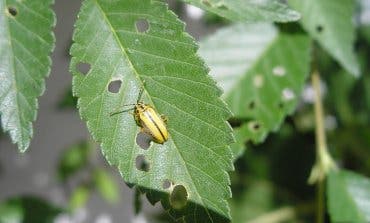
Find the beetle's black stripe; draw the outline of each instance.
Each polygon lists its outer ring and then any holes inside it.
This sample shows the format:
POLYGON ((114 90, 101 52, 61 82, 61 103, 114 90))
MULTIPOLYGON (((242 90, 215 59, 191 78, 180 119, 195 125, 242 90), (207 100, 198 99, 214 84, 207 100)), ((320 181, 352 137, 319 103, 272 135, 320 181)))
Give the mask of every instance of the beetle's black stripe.
POLYGON ((165 139, 164 135, 159 127, 156 122, 155 122, 150 114, 150 113, 147 112, 145 113, 146 115, 152 122, 160 133, 163 139, 164 141, 165 139))

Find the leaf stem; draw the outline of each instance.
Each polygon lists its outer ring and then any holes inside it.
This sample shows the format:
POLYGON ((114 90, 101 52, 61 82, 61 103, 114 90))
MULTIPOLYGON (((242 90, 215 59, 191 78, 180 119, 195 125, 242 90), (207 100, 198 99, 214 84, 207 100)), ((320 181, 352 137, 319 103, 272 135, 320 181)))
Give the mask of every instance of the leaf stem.
POLYGON ((328 150, 325 131, 324 118, 324 114, 321 95, 320 80, 320 76, 319 72, 315 69, 312 74, 312 86, 314 90, 315 94, 314 107, 315 120, 316 150, 316 161, 312 169, 311 174, 308 181, 311 184, 317 183, 317 214, 316 223, 324 223, 325 207, 325 189, 324 180, 329 171, 337 168, 335 163, 329 153, 328 150))

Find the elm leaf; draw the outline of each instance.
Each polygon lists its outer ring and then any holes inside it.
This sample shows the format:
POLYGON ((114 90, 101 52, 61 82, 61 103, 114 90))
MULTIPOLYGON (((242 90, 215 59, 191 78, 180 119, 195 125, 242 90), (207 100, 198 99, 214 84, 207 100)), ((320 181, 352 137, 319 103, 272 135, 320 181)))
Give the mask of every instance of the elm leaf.
POLYGON ((94 139, 101 143, 102 150, 110 165, 117 166, 127 185, 139 187, 145 193, 150 202, 154 203, 160 200, 165 208, 174 218, 182 217, 189 222, 227 222, 231 220, 227 200, 231 195, 229 186, 230 180, 227 172, 232 170, 232 154, 229 145, 233 140, 231 129, 226 121, 230 116, 230 112, 220 97, 221 92, 208 74, 208 69, 196 54, 197 46, 194 41, 184 30, 184 24, 160 1, 140 0, 113 1, 107 0, 85 0, 79 15, 73 39, 74 43, 71 49, 72 58, 70 68, 73 74, 73 93, 78 99, 78 106, 82 119, 86 121, 88 128, 94 139), (111 116, 112 112, 122 108, 126 104, 136 103, 141 88, 144 94, 140 100, 168 118, 167 127, 169 134, 169 140, 163 144, 152 143, 149 148, 143 149, 138 145, 136 137, 140 130, 135 121, 133 115, 127 112, 111 116), (164 182, 170 182, 170 186, 164 186, 164 182))
POLYGON ((356 1, 352 0, 342 0, 339 2, 335 0, 290 0, 288 1, 291 6, 302 14, 302 18, 301 22, 306 31, 334 58, 350 73, 356 76, 359 76, 360 70, 358 61, 354 52, 355 30, 353 15, 355 11, 355 5, 356 1))
POLYGON ((289 6, 277 0, 182 0, 185 2, 214 13, 234 21, 252 22, 263 21, 288 22, 295 21, 300 18, 300 14, 296 11, 292 10, 289 6))
POLYGON ((0 34, 0 112, 2 128, 9 133, 13 142, 18 144, 19 151, 23 152, 28 148, 33 134, 32 122, 35 121, 38 107, 37 98, 44 92, 45 86, 45 78, 50 73, 51 61, 49 55, 53 48, 55 40, 52 30, 55 24, 55 15, 49 6, 55 1, 51 0, 0 0, 0 25, 1 29, 0 34))
POLYGON ((270 131, 276 131, 286 116, 294 111, 309 72, 310 56, 310 41, 307 35, 298 30, 280 31, 271 24, 263 23, 255 24, 237 24, 221 29, 215 34, 201 41, 200 53, 211 68, 210 74, 215 78, 224 90, 224 98, 229 105, 236 119, 243 121, 243 126, 237 130, 238 135, 237 140, 242 140, 233 146, 235 158, 241 155, 243 147, 238 146, 249 140, 257 144, 262 142, 270 131))
POLYGON ((327 183, 328 190, 327 197, 328 209, 332 222, 370 222, 370 179, 353 172, 344 170, 341 170, 330 173, 327 183))

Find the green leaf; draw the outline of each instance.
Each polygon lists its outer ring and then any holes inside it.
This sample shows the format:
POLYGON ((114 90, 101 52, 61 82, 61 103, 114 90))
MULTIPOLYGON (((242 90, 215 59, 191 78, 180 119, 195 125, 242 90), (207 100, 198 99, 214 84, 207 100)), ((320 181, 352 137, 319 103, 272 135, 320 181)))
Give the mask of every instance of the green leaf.
POLYGON ((350 125, 356 123, 358 116, 357 117, 350 102, 351 91, 352 91, 357 79, 346 72, 342 70, 334 75, 328 77, 329 80, 328 83, 330 91, 328 93, 328 98, 333 104, 333 106, 336 111, 341 122, 347 125, 350 125))
POLYGON ((327 199, 329 212, 332 222, 370 222, 370 179, 350 171, 341 170, 337 172, 332 172, 329 176, 327 183, 328 190, 327 199))
POLYGON ((49 6, 55 1, 51 0, 25 0, 21 1, 15 0, 0 0, 0 25, 1 29, 0 36, 0 104, 1 124, 4 131, 8 131, 13 142, 18 144, 19 151, 23 152, 28 148, 33 134, 32 123, 36 118, 37 108, 38 108, 37 99, 44 91, 45 87, 44 79, 50 72, 51 61, 49 55, 53 48, 55 40, 52 30, 55 24, 55 15, 49 6))
POLYGON ((119 199, 119 193, 117 185, 112 176, 104 170, 99 169, 94 172, 94 180, 96 188, 100 193, 105 200, 112 203, 116 203, 119 199))
POLYGON ((246 148, 246 142, 248 138, 251 138, 251 132, 249 131, 249 127, 247 124, 243 124, 242 126, 235 128, 234 129, 234 133, 236 141, 236 142, 231 145, 231 149, 233 153, 234 159, 235 160, 239 158, 244 152, 244 151, 246 148))
POLYGON ((72 86, 65 91, 65 92, 63 96, 58 102, 57 108, 63 109, 76 108, 77 104, 77 98, 73 96, 72 90, 72 86))
POLYGON ((300 18, 300 14, 297 12, 291 9, 285 4, 281 3, 276 0, 262 0, 264 1, 256 0, 182 0, 185 2, 191 4, 208 11, 212 12, 221 16, 229 19, 233 21, 253 22, 260 21, 267 21, 286 22, 295 21, 300 18))
POLYGON ((74 211, 85 206, 89 198, 91 192, 89 188, 86 186, 82 185, 82 186, 77 187, 73 192, 70 198, 69 202, 69 206, 70 210, 74 211))
POLYGON ((360 75, 360 68, 356 57, 354 53, 355 29, 353 16, 355 4, 355 0, 343 0, 339 2, 336 0, 288 0, 291 6, 302 14, 302 18, 301 22, 304 28, 314 39, 318 41, 323 48, 333 57, 350 73, 356 76, 360 75))
POLYGON ((82 119, 87 121, 88 129, 96 140, 101 143, 103 153, 111 165, 118 167, 125 181, 131 186, 136 185, 146 192, 151 203, 161 200, 164 207, 175 217, 183 216, 190 222, 229 222, 229 211, 226 199, 230 198, 229 179, 227 171, 232 170, 232 153, 228 146, 233 140, 231 129, 226 121, 231 115, 225 104, 219 97, 221 92, 207 74, 208 70, 204 63, 196 54, 197 47, 192 38, 184 32, 184 25, 166 6, 163 2, 144 0, 111 1, 105 0, 85 0, 80 13, 73 39, 71 69, 73 75, 73 92, 78 98, 78 105, 82 119), (164 114, 168 119, 167 127, 170 137, 163 145, 152 143, 149 149, 144 150, 137 145, 136 136, 140 129, 136 124, 132 114, 124 113, 113 116, 109 115, 126 104, 136 103, 140 88, 144 89, 142 100, 151 106, 160 114, 164 114), (183 194, 188 200, 185 207, 176 210, 171 206, 170 197, 174 199, 183 194), (88 63, 92 67, 84 76, 77 68, 81 63, 88 63), (111 81, 122 81, 119 91, 109 91, 111 81), (135 163, 143 157, 148 165, 148 171, 135 163), (163 184, 168 179, 173 187, 163 188, 163 184), (169 196, 173 191, 176 196, 169 196), (138 22, 142 26, 135 27, 138 22))
POLYGON ((230 201, 230 205, 233 221, 233 222, 238 223, 248 222, 248 220, 251 220, 269 211, 271 211, 274 206, 274 199, 273 187, 269 182, 265 181, 253 181, 248 186, 244 193, 237 197, 235 197, 230 201))
POLYGON ((211 74, 218 82, 224 90, 224 96, 236 118, 247 122, 243 129, 248 132, 242 133, 247 137, 243 142, 249 139, 255 143, 261 143, 270 131, 276 131, 287 114, 293 113, 309 71, 309 63, 310 41, 307 36, 298 31, 284 32, 278 31, 272 24, 237 24, 222 29, 212 36, 201 41, 200 53, 211 67, 211 74))
POLYGON ((66 181, 68 177, 69 177, 74 174, 82 168, 86 166, 87 166, 88 162, 89 155, 91 150, 89 144, 86 142, 81 142, 77 144, 72 146, 65 151, 62 155, 62 157, 58 165, 58 176, 62 182, 66 181))
POLYGON ((49 223, 54 222, 54 220, 61 212, 62 214, 62 209, 59 208, 48 202, 38 198, 34 197, 25 196, 23 197, 12 198, 0 204, 0 223, 49 223))

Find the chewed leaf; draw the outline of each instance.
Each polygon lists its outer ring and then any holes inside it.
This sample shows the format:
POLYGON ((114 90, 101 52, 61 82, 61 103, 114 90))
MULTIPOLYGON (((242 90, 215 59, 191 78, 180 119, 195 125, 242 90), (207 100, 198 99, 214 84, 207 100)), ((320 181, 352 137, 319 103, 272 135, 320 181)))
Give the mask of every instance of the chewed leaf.
POLYGON ((303 26, 312 37, 319 42, 324 49, 331 55, 350 73, 358 77, 360 73, 359 63, 354 52, 355 30, 355 27, 353 15, 355 11, 355 1, 351 0, 342 0, 339 5, 337 0, 289 0, 290 5, 295 9, 302 13, 302 18, 301 22, 303 26))
POLYGON ((55 24, 55 16, 50 7, 54 0, 26 0, 22 1, 14 0, 0 0, 0 96, 0 107, 1 125, 3 129, 9 133, 13 142, 18 144, 19 151, 23 152, 28 148, 33 134, 32 122, 35 121, 38 107, 37 98, 44 92, 45 84, 44 80, 50 71, 51 61, 49 55, 53 48, 55 39, 51 30, 55 24))
POLYGON ((196 6, 203 9, 214 13, 233 21, 252 22, 270 21, 281 22, 286 22, 295 21, 300 18, 300 14, 296 11, 293 10, 286 5, 277 0, 210 0, 182 0, 185 2, 196 6))
POLYGON ((230 196, 228 171, 232 170, 232 154, 228 145, 233 141, 231 129, 227 123, 230 113, 220 98, 220 91, 211 78, 207 74, 208 70, 204 63, 196 54, 197 47, 192 38, 184 32, 184 25, 161 1, 140 0, 113 1, 105 0, 85 0, 80 13, 73 39, 71 69, 73 76, 73 92, 78 98, 78 105, 81 116, 87 123, 89 130, 96 140, 100 142, 105 156, 110 164, 118 167, 124 179, 129 185, 136 186, 146 193, 149 200, 153 203, 160 200, 164 206, 174 218, 184 217, 188 222, 228 222, 230 218, 227 200, 230 196), (168 140, 163 145, 155 143, 144 149, 138 145, 137 135, 141 130, 135 121, 133 115, 127 112, 111 116, 110 114, 124 105, 136 103, 140 89, 144 89, 142 101, 155 109, 158 114, 164 114, 167 118, 168 140), (170 182, 170 186, 163 187, 164 182, 170 182))
MULTIPOLYGON (((277 130, 284 118, 294 110, 308 74, 310 60, 309 56, 310 42, 308 37, 299 31, 286 32, 278 31, 272 24, 237 24, 232 26, 224 28, 211 37, 204 39, 201 43, 200 53, 211 67, 211 74, 218 82, 224 90, 224 98, 229 105, 236 118, 249 121, 238 132, 246 137, 243 141, 250 140, 256 143, 261 143, 270 131, 277 130)), ((234 147, 237 152, 236 156, 241 155, 240 146, 234 147)), ((240 141, 238 145, 244 145, 240 141)))

